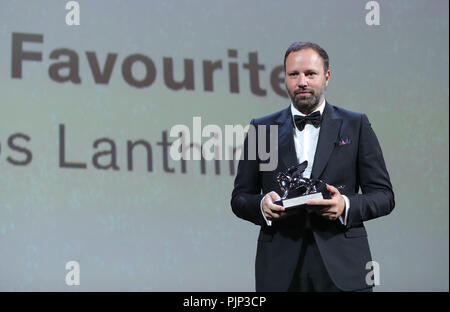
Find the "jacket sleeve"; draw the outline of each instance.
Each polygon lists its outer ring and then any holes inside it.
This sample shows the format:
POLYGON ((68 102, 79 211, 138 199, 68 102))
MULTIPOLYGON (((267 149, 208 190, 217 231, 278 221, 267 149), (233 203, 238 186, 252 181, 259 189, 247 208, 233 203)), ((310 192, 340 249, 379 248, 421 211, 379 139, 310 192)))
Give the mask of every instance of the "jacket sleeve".
POLYGON ((358 161, 357 165, 359 184, 362 194, 357 194, 349 196, 350 206, 347 226, 357 225, 369 220, 389 214, 395 207, 394 194, 383 156, 382 151, 377 138, 366 115, 362 115, 358 152, 358 161))
POLYGON ((250 127, 255 128, 255 136, 249 140, 249 136, 248 133, 244 141, 243 148, 237 171, 237 174, 234 183, 234 188, 232 192, 231 204, 232 210, 238 217, 258 225, 264 225, 265 223, 260 207, 260 203, 264 195, 260 193, 262 188, 261 177, 261 173, 259 169, 259 159, 257 153, 253 153, 249 153, 249 149, 255 149, 252 151, 257 151, 257 128, 254 124, 254 119, 250 123, 250 127), (255 157, 250 156, 253 154, 255 157))

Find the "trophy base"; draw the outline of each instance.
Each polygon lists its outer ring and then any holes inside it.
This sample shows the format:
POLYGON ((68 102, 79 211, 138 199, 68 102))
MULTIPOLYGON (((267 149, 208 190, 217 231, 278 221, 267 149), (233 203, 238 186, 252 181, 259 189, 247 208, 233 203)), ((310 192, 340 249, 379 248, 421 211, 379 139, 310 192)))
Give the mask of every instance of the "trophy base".
POLYGON ((282 200, 275 201, 274 204, 282 206, 286 208, 286 209, 303 206, 306 206, 306 203, 310 200, 330 199, 331 198, 331 194, 328 190, 324 190, 324 191, 301 196, 293 197, 282 200))

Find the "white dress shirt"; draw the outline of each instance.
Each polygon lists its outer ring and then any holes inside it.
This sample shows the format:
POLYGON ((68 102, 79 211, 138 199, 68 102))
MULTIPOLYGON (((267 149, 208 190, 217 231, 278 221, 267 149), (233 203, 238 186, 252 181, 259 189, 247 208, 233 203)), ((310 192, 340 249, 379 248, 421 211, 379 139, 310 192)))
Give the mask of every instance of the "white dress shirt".
MULTIPOLYGON (((308 161, 308 165, 303 174, 303 177, 310 178, 314 161, 314 158, 317 146, 320 131, 320 127, 316 129, 311 123, 307 123, 303 131, 301 131, 296 127, 294 125, 294 139, 295 147, 298 163, 301 163, 306 160, 308 161)), ((348 198, 344 195, 342 195, 345 201, 345 207, 343 215, 345 216, 345 219, 340 216, 339 219, 342 224, 346 225, 348 217, 348 212, 350 205, 348 198)), ((296 109, 291 102, 291 112, 294 120, 294 115, 306 116, 296 109)), ((322 116, 325 105, 325 98, 323 100, 317 109, 312 112, 319 111, 322 116)), ((271 226, 271 220, 267 220, 262 209, 262 200, 260 204, 261 211, 266 222, 268 226, 271 226)))

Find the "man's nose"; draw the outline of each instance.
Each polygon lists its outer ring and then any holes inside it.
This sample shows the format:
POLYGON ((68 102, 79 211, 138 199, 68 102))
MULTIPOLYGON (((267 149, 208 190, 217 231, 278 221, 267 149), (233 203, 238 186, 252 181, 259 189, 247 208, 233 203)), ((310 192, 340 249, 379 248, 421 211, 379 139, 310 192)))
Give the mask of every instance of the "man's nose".
POLYGON ((299 75, 298 83, 297 81, 299 87, 306 87, 307 85, 307 81, 305 75, 299 75))

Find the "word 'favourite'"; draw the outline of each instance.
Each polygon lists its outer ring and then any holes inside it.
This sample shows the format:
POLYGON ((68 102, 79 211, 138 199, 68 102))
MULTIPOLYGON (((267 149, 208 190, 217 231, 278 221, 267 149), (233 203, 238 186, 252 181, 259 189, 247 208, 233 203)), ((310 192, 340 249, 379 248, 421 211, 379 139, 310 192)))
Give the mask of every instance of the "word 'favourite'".
MULTIPOLYGON (((195 73, 203 75, 203 91, 214 92, 214 78, 228 81, 229 93, 240 93, 240 83, 241 79, 240 70, 240 65, 238 61, 238 51, 234 49, 227 49, 228 62, 224 62, 220 59, 201 61, 201 72, 195 71, 194 60, 187 58, 183 59, 184 74, 183 78, 177 77, 180 71, 174 69, 174 60, 170 57, 163 57, 162 64, 164 84, 173 91, 185 90, 195 90, 195 73)), ((122 60, 121 73, 124 80, 128 85, 137 88, 148 88, 154 83, 157 77, 157 68, 151 58, 145 54, 135 53, 127 56, 122 60), (139 76, 135 74, 135 65, 139 70, 139 76)), ((76 85, 83 83, 80 74, 80 56, 75 50, 68 48, 59 48, 51 51, 48 59, 56 61, 48 67, 48 74, 51 80, 60 83, 70 82, 76 85)), ((42 62, 43 55, 41 51, 29 48, 25 50, 24 45, 35 44, 44 44, 44 34, 20 33, 12 33, 12 49, 11 78, 22 79, 24 62, 42 62)), ((95 83, 108 85, 113 74, 118 54, 108 52, 104 63, 100 64, 96 51, 85 51, 87 64, 92 74, 95 83)), ((260 73, 266 71, 266 66, 258 62, 258 52, 250 52, 246 63, 241 64, 243 70, 248 71, 249 84, 251 93, 258 96, 267 96, 267 89, 262 86, 260 80, 260 73)), ((284 67, 280 65, 274 67, 270 72, 269 83, 274 93, 283 97, 287 97, 284 84, 284 67)))

